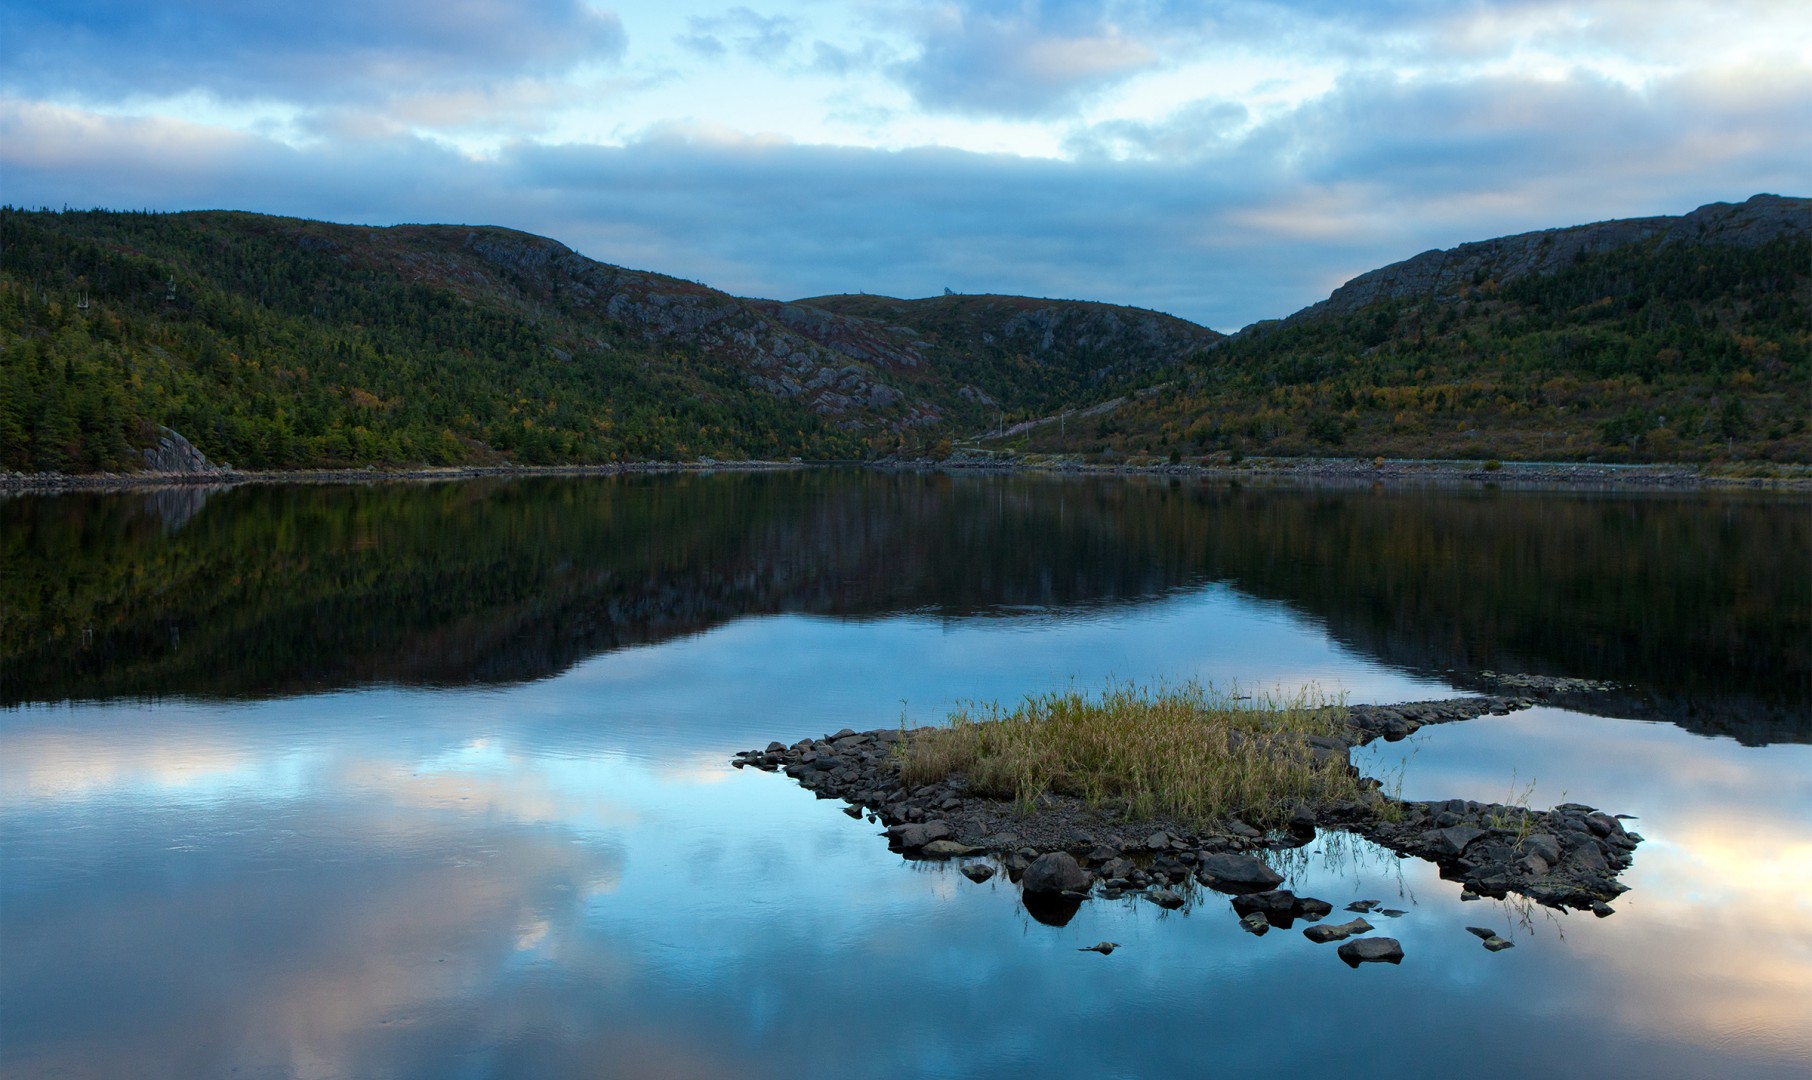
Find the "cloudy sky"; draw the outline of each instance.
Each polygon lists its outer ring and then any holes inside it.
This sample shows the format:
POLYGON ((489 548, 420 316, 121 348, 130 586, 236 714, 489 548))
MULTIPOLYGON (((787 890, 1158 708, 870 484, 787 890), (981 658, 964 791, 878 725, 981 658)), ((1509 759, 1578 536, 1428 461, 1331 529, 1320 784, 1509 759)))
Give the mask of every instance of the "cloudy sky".
POLYGON ((742 294, 789 298, 850 290, 918 297, 950 289, 1112 300, 1171 312, 1227 330, 1309 304, 1355 273, 1432 248, 1526 229, 1686 210, 1761 192, 1812 194, 1812 6, 1801 0, 1104 0, 751 0, 747 6, 675 0, 309 0, 0 0, 0 198, 12 205, 174 209, 225 207, 372 224, 423 221, 500 224, 548 235, 603 261, 672 273, 742 294))

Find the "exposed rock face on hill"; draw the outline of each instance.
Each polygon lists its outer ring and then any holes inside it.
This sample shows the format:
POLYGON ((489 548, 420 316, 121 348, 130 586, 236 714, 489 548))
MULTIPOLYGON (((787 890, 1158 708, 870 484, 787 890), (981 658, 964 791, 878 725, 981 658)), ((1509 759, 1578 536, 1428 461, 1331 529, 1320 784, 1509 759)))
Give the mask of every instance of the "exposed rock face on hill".
POLYGON ((1102 303, 1009 296, 955 294, 911 300, 860 294, 826 296, 801 300, 795 305, 839 316, 917 356, 934 368, 963 372, 968 382, 959 395, 984 407, 1040 407, 1092 396, 1119 380, 1132 380, 1177 362, 1223 338, 1224 334, 1159 312, 1102 303))
POLYGON ((735 297, 693 282, 595 262, 549 239, 497 228, 435 227, 398 230, 427 241, 452 242, 509 277, 515 286, 562 305, 576 317, 608 320, 646 341, 697 349, 744 370, 751 385, 782 398, 798 398, 819 414, 857 429, 878 421, 894 425, 935 423, 944 418, 935 394, 902 392, 895 375, 921 368, 923 358, 908 345, 862 323, 794 305, 735 297))
POLYGON ((218 471, 199 450, 180 434, 166 427, 159 427, 159 439, 156 445, 143 451, 146 469, 153 472, 176 473, 202 473, 218 471))
POLYGON ((1617 220, 1539 231, 1468 243, 1446 250, 1434 250, 1360 275, 1333 292, 1328 299, 1290 316, 1285 322, 1349 313, 1381 300, 1433 296, 1490 278, 1501 284, 1527 276, 1550 274, 1571 265, 1576 258, 1658 238, 1661 243, 1690 243, 1756 247, 1782 237, 1812 236, 1812 199, 1759 194, 1740 204, 1712 203, 1684 215, 1617 220))
POLYGON ((800 399, 816 412, 851 429, 929 425, 1027 395, 1016 377, 1025 366, 1049 370, 1064 387, 1097 382, 1109 373, 1135 374, 1173 360, 1222 336, 1194 323, 1148 311, 1097 303, 994 296, 899 300, 883 297, 828 297, 791 303, 736 297, 692 282, 592 261, 549 239, 502 229, 429 226, 391 230, 412 249, 456 247, 491 269, 450 267, 448 286, 483 292, 503 283, 497 277, 580 318, 604 318, 649 342, 694 348, 743 370, 750 384, 777 397, 800 399), (1002 365, 1009 355, 1025 363, 1002 365))

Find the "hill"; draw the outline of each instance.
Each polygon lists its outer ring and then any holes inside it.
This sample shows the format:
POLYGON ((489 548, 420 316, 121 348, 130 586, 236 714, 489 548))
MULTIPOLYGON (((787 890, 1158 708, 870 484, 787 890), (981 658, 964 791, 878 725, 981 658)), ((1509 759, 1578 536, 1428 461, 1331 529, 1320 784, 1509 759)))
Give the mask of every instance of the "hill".
POLYGON ((1359 276, 1325 300, 1284 320, 1253 325, 1164 374, 1162 384, 1075 422, 1036 424, 992 445, 1031 451, 1194 456, 1247 454, 1676 461, 1744 458, 1812 462, 1812 200, 1762 195, 1739 205, 1713 204, 1686 215, 1600 223, 1489 240, 1423 255, 1359 276))
POLYGON ((845 458, 931 446, 950 428, 978 429, 1002 411, 1058 408, 1076 394, 1113 394, 1219 335, 1176 319, 1105 305, 998 298, 1028 325, 1089 325, 1089 343, 1008 349, 1016 331, 981 318, 920 329, 907 317, 880 319, 829 305, 737 298, 693 282, 592 261, 549 239, 498 228, 453 226, 357 227, 233 212, 165 214, 0 210, 0 467, 23 471, 139 468, 165 426, 184 435, 211 460, 249 467, 490 463, 576 463, 707 456, 845 458))

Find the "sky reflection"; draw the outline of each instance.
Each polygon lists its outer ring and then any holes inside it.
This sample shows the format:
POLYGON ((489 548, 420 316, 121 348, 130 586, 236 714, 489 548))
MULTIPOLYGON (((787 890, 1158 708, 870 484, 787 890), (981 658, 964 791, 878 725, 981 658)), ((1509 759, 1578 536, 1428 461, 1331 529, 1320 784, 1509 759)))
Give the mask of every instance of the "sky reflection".
POLYGON ((1371 920, 1405 944, 1405 964, 1352 970, 1293 930, 1247 936, 1222 897, 1204 893, 1178 914, 1138 901, 1088 903, 1064 928, 1035 923, 1003 880, 974 885, 946 866, 899 861, 866 824, 775 776, 729 768, 728 751, 836 729, 934 721, 962 698, 1002 698, 1119 678, 1318 685, 1367 701, 1443 696, 1448 688, 1368 659, 1295 610, 1214 585, 1076 617, 903 615, 855 620, 789 614, 734 620, 693 636, 597 654, 554 677, 493 689, 374 689, 240 702, 31 706, 0 712, 0 1070, 9 1075, 373 1077, 616 1076, 1146 1076, 1202 1073, 1393 1075, 1804 1076, 1812 1017, 1812 746, 1747 747, 1661 725, 1546 709, 1434 728, 1364 757, 1379 772, 1402 760, 1406 796, 1497 799, 1533 779, 1537 805, 1572 799, 1631 814, 1647 838, 1610 920, 1491 902, 1467 903, 1427 865, 1333 836, 1288 866, 1295 888, 1335 903, 1382 898, 1408 914, 1371 920), (1498 928, 1519 947, 1491 956, 1463 927, 1498 928), (1104 938, 1126 946, 1107 958, 1076 950, 1104 938))

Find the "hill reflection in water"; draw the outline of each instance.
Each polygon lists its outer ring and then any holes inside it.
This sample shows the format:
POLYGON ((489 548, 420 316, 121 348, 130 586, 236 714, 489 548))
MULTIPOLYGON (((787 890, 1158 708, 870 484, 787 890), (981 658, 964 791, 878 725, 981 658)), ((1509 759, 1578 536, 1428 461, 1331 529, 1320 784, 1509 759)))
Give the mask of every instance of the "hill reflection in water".
POLYGON ((598 653, 694 634, 747 616, 786 613, 867 619, 914 612, 947 619, 1074 618, 1221 583, 1251 598, 1284 604, 1354 650, 1413 676, 1489 691, 1480 671, 1551 674, 1617 681, 1619 691, 1572 707, 1658 720, 1754 743, 1812 740, 1812 516, 1803 500, 1697 495, 1629 495, 1256 488, 1185 481, 809 472, 239 488, 174 501, 167 495, 79 494, 0 501, 0 703, 152 697, 259 698, 387 683, 426 686, 518 683, 557 674, 598 653))

